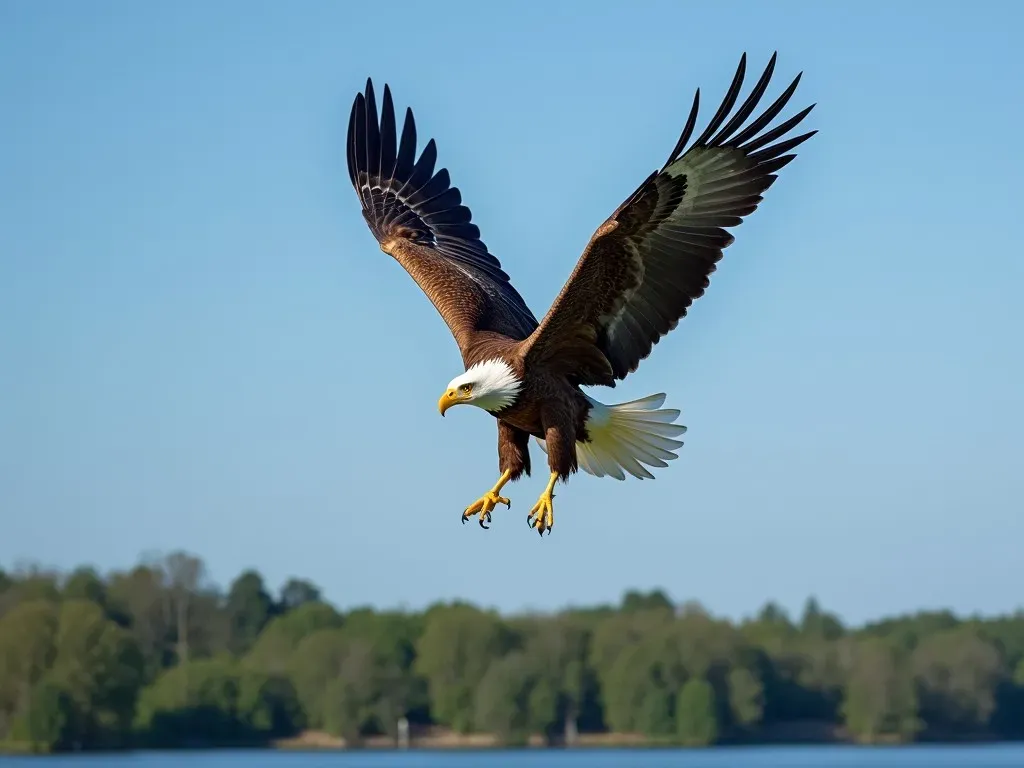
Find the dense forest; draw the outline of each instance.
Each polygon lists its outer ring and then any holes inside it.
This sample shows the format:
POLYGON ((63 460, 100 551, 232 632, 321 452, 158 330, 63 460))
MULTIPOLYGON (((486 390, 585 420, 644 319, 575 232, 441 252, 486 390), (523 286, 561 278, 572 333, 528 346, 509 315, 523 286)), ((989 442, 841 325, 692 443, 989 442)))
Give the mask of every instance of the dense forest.
POLYGON ((544 615, 502 616, 464 603, 438 604, 419 614, 363 609, 340 613, 307 581, 292 579, 273 595, 258 572, 242 572, 224 593, 207 582, 201 561, 185 553, 176 553, 103 577, 86 567, 65 575, 33 570, 0 573, 0 746, 18 751, 269 744, 296 737, 333 736, 346 745, 393 744, 403 718, 414 741, 442 733, 453 739, 482 735, 496 744, 613 742, 616 738, 691 745, 761 741, 827 740, 886 741, 1024 738, 1024 613, 995 619, 959 618, 947 612, 920 613, 849 628, 810 599, 796 622, 772 603, 738 625, 715 617, 697 604, 674 605, 663 592, 628 592, 618 604, 544 615))

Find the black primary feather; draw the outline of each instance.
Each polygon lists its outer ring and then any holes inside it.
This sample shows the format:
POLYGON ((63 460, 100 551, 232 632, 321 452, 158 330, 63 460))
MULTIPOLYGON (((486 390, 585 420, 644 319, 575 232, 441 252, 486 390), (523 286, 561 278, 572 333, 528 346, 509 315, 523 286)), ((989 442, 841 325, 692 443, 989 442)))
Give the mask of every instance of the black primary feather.
POLYGON ((347 160, 350 179, 360 199, 363 215, 374 237, 382 244, 394 238, 403 238, 449 261, 486 293, 490 301, 500 304, 512 334, 524 339, 538 323, 522 298, 511 284, 498 259, 488 251, 472 218, 470 209, 463 204, 459 189, 453 186, 447 168, 436 170, 437 148, 434 139, 429 139, 417 160, 416 153, 417 133, 413 111, 407 108, 400 139, 397 135, 397 124, 390 87, 385 83, 379 120, 372 80, 367 79, 365 93, 357 94, 351 110, 347 139, 347 160))

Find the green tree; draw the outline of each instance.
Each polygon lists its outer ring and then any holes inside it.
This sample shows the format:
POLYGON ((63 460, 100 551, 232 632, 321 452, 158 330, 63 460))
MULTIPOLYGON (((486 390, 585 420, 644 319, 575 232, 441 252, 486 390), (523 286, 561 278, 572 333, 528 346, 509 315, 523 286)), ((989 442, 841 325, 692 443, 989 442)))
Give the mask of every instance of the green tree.
POLYGON ((373 712, 376 728, 391 736, 396 736, 398 718, 405 717, 423 723, 427 718, 429 699, 426 680, 415 673, 416 645, 422 631, 422 623, 418 618, 394 612, 375 612, 371 610, 358 610, 346 615, 345 634, 352 641, 362 641, 372 649, 373 681, 373 712))
POLYGON ((283 615, 275 617, 258 637, 252 649, 245 659, 247 663, 267 672, 285 674, 294 651, 302 639, 321 629, 340 628, 344 622, 343 617, 330 605, 323 603, 308 603, 283 615))
POLYGON ((348 652, 348 639, 343 629, 319 629, 300 641, 289 661, 288 670, 305 717, 307 727, 321 729, 326 727, 326 693, 340 674, 342 663, 348 652))
POLYGON ((508 745, 525 744, 530 734, 530 696, 534 675, 530 657, 521 651, 517 651, 493 661, 477 687, 474 698, 475 717, 477 726, 481 729, 494 734, 500 743, 508 745))
POLYGON ((293 688, 287 679, 243 667, 228 656, 188 662, 166 671, 140 694, 135 724, 145 744, 155 747, 230 744, 262 744, 270 739, 296 733, 299 707, 293 688))
POLYGON ((18 604, 0 619, 0 741, 9 736, 14 722, 28 712, 31 706, 33 692, 52 666, 56 653, 59 618, 57 605, 49 600, 34 600, 18 604))
POLYGON ((616 730, 630 730, 632 726, 626 726, 626 722, 632 722, 633 716, 629 714, 629 707, 639 706, 639 701, 629 704, 630 695, 615 693, 616 705, 611 704, 611 696, 619 684, 625 684, 623 677, 622 665, 635 663, 622 660, 627 651, 635 651, 638 645, 650 637, 663 636, 675 626, 675 620, 671 613, 662 609, 655 609, 608 615, 597 622, 590 643, 588 659, 603 692, 606 715, 616 722, 612 727, 616 730), (615 715, 610 714, 613 707, 617 710, 615 715))
POLYGON ((173 643, 172 647, 177 661, 182 662, 211 656, 228 649, 230 642, 230 629, 227 616, 220 608, 221 598, 214 587, 208 582, 205 565, 201 559, 188 553, 179 551, 168 554, 159 565, 164 573, 165 601, 169 601, 173 643))
POLYGON ((152 747, 202 746, 242 743, 245 735, 239 727, 237 712, 239 678, 235 662, 231 659, 219 658, 184 662, 166 671, 140 693, 136 713, 135 725, 144 743, 152 747))
POLYGON ((61 687, 44 679, 33 687, 26 710, 18 715, 13 724, 11 735, 12 741, 30 745, 31 751, 39 753, 49 752, 68 746, 71 742, 68 726, 73 717, 73 705, 61 687))
POLYGON ((715 743, 719 733, 714 690, 706 680, 695 678, 688 681, 679 692, 676 703, 677 735, 681 743, 688 746, 706 746, 715 743))
POLYGON ((961 622, 949 611, 923 611, 913 615, 898 616, 867 624, 862 630, 862 634, 891 639, 905 651, 913 651, 922 639, 959 626, 961 622))
POLYGON ((95 569, 88 567, 81 567, 72 572, 64 582, 62 595, 65 600, 85 600, 93 602, 102 607, 106 608, 106 586, 95 569))
POLYGON ((910 740, 918 730, 917 696, 909 666, 892 643, 883 639, 868 637, 858 642, 847 680, 842 710, 847 728, 857 740, 869 743, 889 739, 910 740))
POLYGON ((137 643, 143 659, 145 681, 150 681, 172 662, 173 627, 170 596, 165 587, 165 578, 162 570, 152 565, 140 565, 127 572, 113 574, 106 586, 108 612, 120 624, 128 628, 137 643))
POLYGON ((303 723, 304 718, 292 680, 280 675, 271 675, 239 665, 236 669, 238 677, 238 691, 235 712, 241 732, 252 734, 254 738, 277 738, 295 735, 303 723))
POLYGON ((291 578, 282 586, 280 594, 280 608, 284 612, 293 610, 308 603, 322 602, 320 589, 312 583, 304 579, 291 578))
POLYGON ((794 627, 786 610, 773 601, 768 601, 762 608, 758 614, 756 621, 761 624, 785 628, 786 630, 793 631, 794 627))
POLYGON ((928 725, 955 732, 974 733, 984 730, 995 710, 997 688, 1003 673, 1002 660, 997 649, 982 637, 974 627, 960 626, 923 637, 914 649, 911 661, 916 683, 921 714, 928 725))
POLYGON ((666 684, 660 681, 648 680, 638 716, 639 731, 650 738, 661 739, 672 736, 676 729, 676 724, 673 718, 674 701, 675 697, 672 691, 667 688, 666 684))
POLYGON ((56 601, 60 599, 59 574, 33 569, 26 572, 17 573, 9 579, 7 588, 0 593, 0 618, 22 603, 38 601, 56 601))
POLYGON ((362 735, 366 732, 374 717, 375 690, 372 648, 362 640, 353 640, 346 645, 337 674, 327 687, 324 703, 324 720, 328 732, 340 737, 349 745, 357 745, 362 735))
POLYGON ((67 727, 67 736, 76 744, 87 746, 114 746, 123 742, 128 734, 133 717, 136 693, 142 677, 142 659, 136 644, 128 632, 106 617, 99 605, 86 600, 70 600, 61 604, 55 657, 48 677, 66 696, 70 706, 71 717, 67 727))
POLYGON ((273 602, 259 573, 251 570, 242 573, 230 586, 225 607, 230 634, 229 647, 234 654, 243 654, 251 648, 259 634, 270 619, 273 608, 273 602))
POLYGON ((657 610, 663 610, 670 613, 674 611, 674 604, 664 591, 656 590, 646 593, 634 590, 630 590, 623 595, 621 611, 626 612, 657 610))
POLYGON ((651 659, 637 646, 623 651, 605 675, 602 681, 605 717, 611 729, 620 732, 628 732, 650 730, 645 719, 651 716, 652 712, 645 708, 645 702, 653 686, 651 675, 651 659))
POLYGON ((554 617, 532 618, 511 623, 532 665, 530 672, 533 682, 530 693, 529 722, 531 731, 542 734, 549 739, 569 733, 587 714, 587 708, 594 705, 587 699, 596 695, 596 681, 587 664, 591 630, 586 620, 581 617, 563 615, 554 617))
POLYGON ((418 643, 416 669, 429 683, 432 716, 460 732, 469 732, 474 726, 474 697, 476 689, 494 658, 500 656, 509 648, 510 635, 498 617, 465 605, 435 607, 428 613, 423 633, 418 643))
POLYGON ((737 667, 730 670, 728 676, 728 700, 733 721, 741 727, 748 728, 759 723, 763 715, 764 699, 764 688, 755 673, 745 667, 737 667))
POLYGON ((822 610, 816 598, 812 596, 807 599, 802 616, 800 629, 802 633, 817 636, 826 640, 835 640, 842 636, 845 630, 842 624, 836 616, 822 610))

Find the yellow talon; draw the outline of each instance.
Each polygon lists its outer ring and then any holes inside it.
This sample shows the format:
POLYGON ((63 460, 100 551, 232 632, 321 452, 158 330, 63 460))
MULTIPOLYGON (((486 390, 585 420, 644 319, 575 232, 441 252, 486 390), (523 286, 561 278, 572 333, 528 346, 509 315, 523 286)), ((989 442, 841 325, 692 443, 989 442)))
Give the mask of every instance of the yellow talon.
POLYGON ((539 534, 543 535, 546 530, 549 534, 553 526, 553 490, 559 474, 552 472, 546 488, 528 515, 528 523, 531 528, 536 528, 539 534))
POLYGON ((465 523, 472 514, 479 514, 479 523, 481 527, 487 529, 485 522, 491 522, 491 513, 498 504, 504 504, 510 509, 510 500, 500 495, 500 491, 509 480, 510 472, 506 470, 501 476, 495 486, 474 503, 467 507, 462 516, 462 522, 465 523))

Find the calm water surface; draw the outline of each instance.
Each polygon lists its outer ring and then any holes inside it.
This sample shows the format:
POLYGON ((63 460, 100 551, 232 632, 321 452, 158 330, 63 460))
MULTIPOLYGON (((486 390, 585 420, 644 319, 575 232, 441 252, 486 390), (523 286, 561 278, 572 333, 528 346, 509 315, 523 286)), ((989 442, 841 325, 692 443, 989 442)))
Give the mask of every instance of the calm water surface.
POLYGON ((440 752, 318 752, 228 751, 144 753, 94 756, 18 757, 0 756, 0 768, 80 768, 106 766, 114 768, 621 768, 829 768, 836 766, 847 768, 1024 768, 1024 745, 986 745, 982 746, 919 746, 896 748, 821 747, 764 747, 700 750, 615 750, 440 752))

